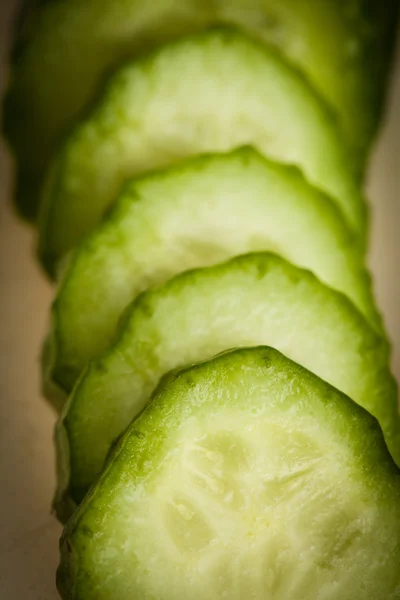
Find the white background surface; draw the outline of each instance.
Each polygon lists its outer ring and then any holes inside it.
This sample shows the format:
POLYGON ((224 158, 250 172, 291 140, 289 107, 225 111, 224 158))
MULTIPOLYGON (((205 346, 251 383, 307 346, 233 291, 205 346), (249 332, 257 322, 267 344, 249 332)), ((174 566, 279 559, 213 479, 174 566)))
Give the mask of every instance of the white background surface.
MULTIPOLYGON (((12 164, 3 145, 0 149, 0 485, 0 600, 57 600, 54 577, 58 559, 58 540, 60 528, 50 514, 49 508, 54 486, 54 473, 52 441, 53 415, 50 409, 40 397, 38 359, 41 341, 46 328, 51 289, 34 260, 34 240, 31 231, 15 218, 10 207, 12 164)), ((400 279, 399 275, 400 255, 400 51, 399 53, 387 119, 374 155, 368 191, 373 211, 373 222, 370 261, 373 269, 379 303, 384 312, 387 325, 394 343, 393 369, 400 380, 400 279)), ((6 83, 6 51, 11 30, 11 20, 17 2, 13 0, 0 0, 0 90, 6 83)))

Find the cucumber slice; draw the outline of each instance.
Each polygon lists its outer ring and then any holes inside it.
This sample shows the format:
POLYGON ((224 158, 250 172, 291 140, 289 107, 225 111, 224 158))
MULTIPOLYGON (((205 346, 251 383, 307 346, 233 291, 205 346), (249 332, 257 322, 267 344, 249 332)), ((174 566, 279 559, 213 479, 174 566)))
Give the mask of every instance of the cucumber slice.
POLYGON ((365 203, 352 178, 342 143, 330 115, 301 76, 271 50, 231 30, 218 29, 171 43, 143 60, 126 66, 114 77, 97 109, 71 135, 59 153, 46 183, 40 229, 40 254, 49 271, 53 273, 55 262, 80 240, 99 220, 104 212, 116 198, 126 178, 159 167, 170 165, 186 157, 205 152, 223 152, 244 144, 254 145, 262 153, 282 161, 299 165, 310 181, 333 196, 349 224, 360 237, 365 236, 365 203))
POLYGON ((214 0, 208 3, 197 0, 155 0, 148 2, 136 0, 53 0, 36 12, 28 30, 24 29, 15 58, 12 80, 6 100, 4 129, 18 159, 17 201, 22 212, 32 217, 35 213, 41 182, 47 165, 64 134, 93 102, 107 74, 128 57, 137 57, 157 45, 182 35, 193 33, 216 23, 234 24, 243 28, 249 35, 273 45, 303 71, 326 101, 335 109, 352 145, 354 161, 363 163, 366 148, 377 122, 388 62, 387 41, 394 37, 388 26, 396 21, 393 17, 396 1, 334 0, 303 1, 294 0, 214 0))
POLYGON ((297 169, 267 161, 250 148, 242 148, 231 153, 198 157, 170 170, 150 175, 129 185, 105 223, 79 246, 65 275, 53 306, 53 321, 47 357, 44 363, 44 390, 49 389, 53 398, 54 384, 69 393, 85 363, 109 347, 113 339, 118 319, 125 306, 142 291, 152 285, 158 284, 187 269, 216 263, 238 254, 259 250, 272 250, 298 265, 310 269, 324 282, 345 293, 376 328, 382 330, 381 321, 374 305, 369 278, 356 251, 339 212, 330 199, 309 186, 297 169))
POLYGON ((174 375, 157 392, 152 401, 124 436, 97 484, 66 527, 61 542, 61 562, 56 580, 63 600, 179 600, 186 598, 201 600, 243 599, 264 600, 396 600, 400 589, 400 473, 389 456, 379 426, 369 414, 333 388, 271 348, 259 348, 233 351, 174 375))
POLYGON ((274 254, 260 253, 235 258, 224 264, 184 273, 159 288, 141 295, 126 312, 115 345, 97 360, 91 362, 78 382, 65 407, 57 429, 59 462, 63 465, 56 500, 56 508, 62 517, 72 500, 79 503, 102 469, 106 456, 115 441, 141 409, 161 377, 171 369, 193 362, 197 362, 232 347, 265 344, 271 345, 349 395, 378 419, 385 433, 389 448, 396 459, 400 459, 400 435, 396 387, 388 368, 388 344, 375 333, 346 297, 321 283, 309 272, 294 266, 274 254))

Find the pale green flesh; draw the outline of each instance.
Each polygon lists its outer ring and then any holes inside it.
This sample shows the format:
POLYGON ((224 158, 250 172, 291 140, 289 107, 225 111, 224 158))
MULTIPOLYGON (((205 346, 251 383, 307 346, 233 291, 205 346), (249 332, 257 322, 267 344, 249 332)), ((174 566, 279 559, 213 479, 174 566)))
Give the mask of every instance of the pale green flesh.
POLYGON ((275 46, 306 74, 310 81, 338 114, 340 124, 350 140, 353 149, 352 160, 362 165, 366 148, 377 123, 384 86, 382 82, 387 70, 388 52, 381 42, 392 39, 388 31, 393 10, 386 1, 384 7, 365 10, 363 0, 352 1, 320 0, 316 2, 293 0, 216 0, 209 2, 194 0, 160 0, 149 2, 138 0, 67 0, 48 2, 33 21, 23 49, 15 63, 12 81, 5 108, 5 129, 19 160, 18 202, 23 213, 34 217, 42 176, 60 140, 74 123, 91 105, 109 72, 128 57, 137 57, 159 44, 182 35, 197 32, 215 23, 236 24, 252 36, 275 46))
POLYGON ((142 600, 192 598, 198 600, 244 599, 263 600, 395 600, 400 584, 400 511, 399 506, 400 476, 389 456, 377 423, 345 396, 269 347, 230 352, 169 378, 124 437, 95 487, 66 527, 61 544, 62 559, 58 574, 58 586, 64 600, 142 600))
POLYGON ((101 470, 111 446, 141 409, 160 378, 171 369, 204 359, 230 347, 266 344, 275 347, 347 394, 377 417, 384 431, 391 452, 399 460, 399 425, 396 387, 388 369, 388 350, 386 342, 378 336, 345 297, 320 283, 314 276, 271 254, 261 253, 237 258, 221 265, 184 274, 172 280, 158 290, 141 295, 126 313, 115 345, 99 359, 90 363, 66 405, 58 427, 58 453, 65 466, 56 501, 62 508, 64 499, 69 493, 78 502, 101 470))
POLYGON ((49 358, 44 365, 45 388, 50 388, 50 400, 53 396, 52 381, 68 392, 86 363, 106 349, 112 342, 119 316, 128 303, 146 288, 164 281, 186 269, 213 264, 235 255, 258 250, 271 250, 298 265, 312 270, 322 281, 346 294, 377 329, 381 329, 381 322, 373 302, 369 277, 361 263, 359 255, 337 209, 329 199, 308 185, 297 170, 267 161, 248 147, 226 155, 216 155, 192 159, 183 166, 142 179, 129 185, 105 223, 78 247, 66 272, 54 303, 49 358))
POLYGON ((143 60, 126 66, 113 78, 99 105, 87 120, 78 126, 63 146, 53 164, 45 186, 40 226, 40 254, 50 272, 54 272, 56 261, 72 247, 97 223, 104 212, 116 199, 126 179, 155 168, 171 165, 187 157, 206 152, 222 152, 247 144, 255 146, 261 153, 285 163, 295 163, 301 168, 310 182, 332 195, 353 231, 360 237, 360 246, 365 242, 366 206, 352 176, 346 151, 329 113, 300 75, 271 50, 233 31, 220 29, 184 39, 166 46, 143 60))

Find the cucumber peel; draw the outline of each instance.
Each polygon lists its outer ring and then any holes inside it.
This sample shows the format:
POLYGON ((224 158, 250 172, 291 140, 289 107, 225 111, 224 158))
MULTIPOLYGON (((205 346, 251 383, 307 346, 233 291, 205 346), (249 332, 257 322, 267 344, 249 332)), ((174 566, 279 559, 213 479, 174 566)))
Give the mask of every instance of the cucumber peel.
POLYGON ((396 386, 388 367, 389 358, 388 345, 368 324, 346 297, 321 283, 311 274, 270 253, 258 253, 235 258, 223 264, 181 274, 160 287, 143 294, 126 310, 115 344, 103 355, 88 365, 64 408, 57 427, 56 439, 61 475, 54 506, 62 520, 75 502, 79 503, 102 469, 107 455, 115 442, 142 408, 162 376, 172 369, 208 358, 228 348, 262 344, 271 345, 348 395, 374 415, 381 424, 390 450, 396 461, 400 460, 400 433, 396 386))
POLYGON ((101 477, 65 528, 61 542, 61 562, 56 581, 63 600, 155 600, 245 598, 279 600, 396 600, 400 587, 400 506, 400 473, 390 457, 376 420, 339 391, 269 347, 235 350, 169 377, 140 416, 134 421, 118 445, 101 477))
POLYGON ((187 269, 214 264, 238 254, 262 250, 271 250, 299 266, 310 269, 325 283, 347 295, 377 330, 382 331, 382 325, 372 297, 370 278, 362 264, 359 254, 338 210, 331 200, 308 184, 297 169, 266 160, 250 148, 242 148, 231 153, 197 157, 163 172, 152 174, 129 184, 107 219, 77 248, 66 270, 52 309, 52 328, 43 367, 44 389, 50 400, 59 402, 59 393, 54 397, 54 390, 70 392, 78 376, 89 360, 101 354, 113 341, 118 320, 124 308, 141 292, 187 269))
POLYGON ((48 271, 54 275, 57 263, 79 240, 95 226, 117 197, 126 179, 156 168, 173 165, 183 159, 201 153, 227 151, 242 145, 254 145, 262 154, 282 162, 295 164, 300 167, 309 181, 332 196, 364 248, 366 232, 366 205, 351 173, 348 156, 331 114, 301 76, 274 51, 230 29, 216 29, 177 41, 164 46, 145 58, 124 67, 114 76, 96 109, 69 136, 53 162, 44 189, 40 220, 39 253, 48 271))

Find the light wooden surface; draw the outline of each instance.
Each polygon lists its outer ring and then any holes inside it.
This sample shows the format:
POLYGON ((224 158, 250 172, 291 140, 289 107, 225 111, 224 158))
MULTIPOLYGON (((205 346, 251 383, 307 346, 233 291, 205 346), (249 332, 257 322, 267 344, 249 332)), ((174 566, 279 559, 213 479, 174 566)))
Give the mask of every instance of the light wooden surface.
MULTIPOLYGON (((12 164, 3 145, 0 150, 0 411, 0 599, 5 600, 56 600, 54 576, 58 558, 58 540, 60 528, 50 514, 49 508, 54 486, 54 460, 52 442, 53 414, 39 394, 38 359, 40 345, 46 326, 51 289, 34 261, 34 239, 31 231, 14 217, 10 208, 11 176, 12 164)), ((393 368, 400 379, 400 278, 398 274, 400 259, 400 52, 387 120, 374 156, 369 187, 369 195, 373 209, 373 228, 370 261, 374 272, 377 295, 394 343, 393 368)), ((6 79, 6 50, 10 33, 10 24, 16 3, 12 0, 0 0, 0 89, 4 87, 6 79)))

